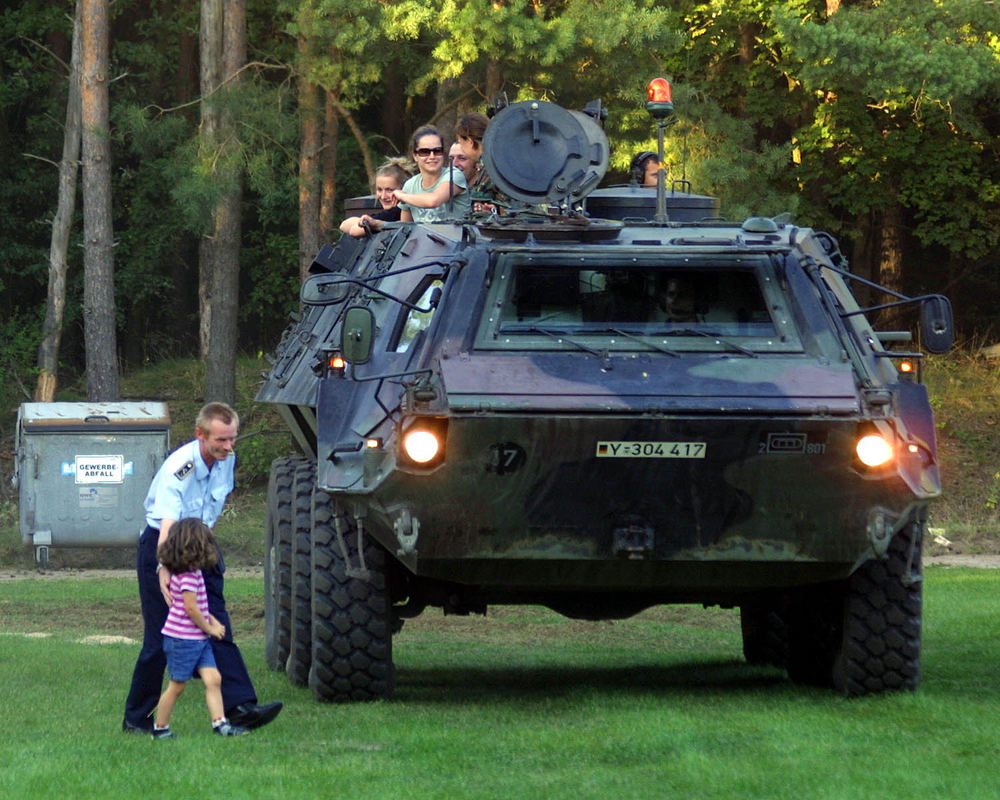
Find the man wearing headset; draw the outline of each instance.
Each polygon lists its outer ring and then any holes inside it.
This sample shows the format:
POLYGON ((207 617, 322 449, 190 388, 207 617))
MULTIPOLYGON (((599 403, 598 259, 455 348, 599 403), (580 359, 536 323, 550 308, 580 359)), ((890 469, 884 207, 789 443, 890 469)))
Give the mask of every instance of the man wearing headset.
POLYGON ((657 154, 651 151, 643 151, 636 154, 633 158, 630 167, 630 177, 632 182, 641 186, 652 187, 657 187, 657 175, 660 165, 657 154))

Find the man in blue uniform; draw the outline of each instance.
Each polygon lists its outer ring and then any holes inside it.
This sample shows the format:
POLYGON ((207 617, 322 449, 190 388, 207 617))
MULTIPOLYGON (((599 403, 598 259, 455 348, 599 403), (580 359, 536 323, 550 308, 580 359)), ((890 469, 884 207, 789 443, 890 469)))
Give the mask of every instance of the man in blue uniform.
MULTIPOLYGON (((146 526, 140 538, 137 559, 137 571, 141 604, 145 627, 143 645, 136 663, 126 704, 123 725, 124 732, 148 734, 152 732, 152 714, 161 693, 165 662, 161 630, 169 608, 165 600, 170 574, 158 565, 156 555, 158 544, 166 539, 171 526, 184 517, 197 517, 210 527, 214 526, 234 485, 235 455, 233 451, 239 420, 235 410, 223 403, 209 403, 202 408, 196 420, 195 438, 169 455, 154 477, 145 500, 146 526)), ((230 724, 247 728, 257 728, 273 720, 283 707, 280 701, 259 705, 253 685, 238 647, 232 640, 232 630, 223 595, 224 564, 220 553, 218 565, 204 574, 210 613, 227 628, 223 640, 211 640, 218 668, 222 675, 223 705, 230 724)))

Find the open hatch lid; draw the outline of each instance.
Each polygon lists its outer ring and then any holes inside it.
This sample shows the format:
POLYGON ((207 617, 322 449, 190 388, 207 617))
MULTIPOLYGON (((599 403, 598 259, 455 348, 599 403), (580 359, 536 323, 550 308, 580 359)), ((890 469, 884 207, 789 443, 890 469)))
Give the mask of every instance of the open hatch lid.
POLYGON ((483 145, 486 170, 498 188, 509 197, 527 203, 560 205, 582 199, 600 182, 606 172, 609 160, 609 145, 603 130, 593 118, 581 112, 569 111, 554 104, 539 100, 530 100, 511 104, 498 113, 487 128, 483 145))

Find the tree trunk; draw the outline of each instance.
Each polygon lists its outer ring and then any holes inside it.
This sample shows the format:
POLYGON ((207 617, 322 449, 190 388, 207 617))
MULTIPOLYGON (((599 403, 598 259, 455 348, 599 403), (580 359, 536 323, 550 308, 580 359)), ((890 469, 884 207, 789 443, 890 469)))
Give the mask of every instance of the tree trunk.
MULTIPOLYGON (((894 189, 886 196, 886 202, 881 211, 881 229, 879 259, 879 283, 889 289, 902 293, 903 287, 903 211, 898 198, 898 192, 894 189)), ((891 328, 899 327, 903 323, 899 307, 880 311, 879 320, 880 326, 891 328)), ((883 296, 876 301, 880 303, 892 301, 891 297, 883 296)))
MULTIPOLYGON (((308 270, 320 246, 320 171, 319 164, 322 110, 320 89, 307 77, 312 58, 308 36, 301 32, 298 39, 298 51, 300 68, 299 85, 300 144, 298 185, 299 189, 299 250, 300 278, 304 281, 308 274, 308 270)), ((310 26, 304 25, 301 30, 308 31, 310 26)))
POLYGON ((436 92, 436 101, 435 114, 433 120, 434 124, 444 137, 446 142, 454 137, 454 132, 459 117, 457 100, 459 100, 463 92, 463 83, 458 79, 449 78, 439 81, 436 92))
MULTIPOLYGON (((199 95, 199 38, 196 32, 186 26, 179 33, 178 47, 179 51, 175 74, 175 103, 184 107, 199 95)), ((175 5, 180 13, 187 14, 187 10, 194 7, 195 0, 179 0, 175 5)), ((194 107, 186 107, 182 113, 193 123, 195 111, 194 107)))
MULTIPOLYGON (((738 34, 738 62, 741 70, 745 72, 751 68, 756 57, 757 39, 760 34, 761 28, 758 23, 748 21, 740 24, 738 34)), ((736 114, 740 119, 748 116, 746 105, 747 100, 746 89, 738 89, 738 95, 736 99, 736 114)), ((745 84, 744 80, 741 85, 745 84)))
POLYGON ((370 184, 374 183, 376 167, 373 162, 371 148, 357 121, 347 108, 333 100, 335 109, 341 118, 346 122, 359 149, 367 178, 370 184))
POLYGON ((338 227, 340 216, 337 207, 337 160, 339 141, 339 116, 337 112, 337 93, 329 89, 326 94, 324 132, 323 130, 321 157, 321 195, 319 219, 319 236, 321 243, 330 241, 333 231, 338 227))
MULTIPOLYGON (((878 275, 876 256, 878 248, 875 212, 867 211, 857 215, 851 229, 849 239, 850 245, 849 271, 865 279, 878 282, 878 275)), ((881 302, 881 297, 876 296, 876 292, 864 284, 856 284, 853 288, 858 301, 863 305, 869 305, 881 302)))
POLYGON ((399 59, 395 56, 384 66, 382 87, 384 93, 382 101, 379 105, 380 127, 385 136, 404 153, 408 153, 407 130, 407 96, 405 91, 406 81, 399 59))
POLYGON ((239 270, 241 235, 242 177, 240 165, 238 135, 233 118, 231 102, 225 102, 225 96, 233 92, 239 82, 239 71, 246 62, 246 0, 224 0, 223 7, 222 73, 224 86, 222 110, 219 117, 219 138, 221 173, 221 183, 225 188, 215 208, 214 256, 210 277, 212 305, 209 332, 209 345, 206 360, 205 401, 222 401, 234 405, 236 401, 236 356, 238 337, 239 270))
POLYGON ((62 158, 59 169, 59 189, 57 209, 53 223, 50 250, 48 292, 42 340, 39 345, 37 362, 39 370, 34 399, 38 402, 53 402, 58 374, 58 360, 65 306, 66 282, 69 241, 74 214, 81 143, 80 51, 81 1, 77 0, 73 30, 62 158))
POLYGON ((110 153, 108 56, 108 0, 81 0, 81 98, 84 237, 84 337, 87 368, 87 398, 92 401, 117 401, 119 397, 116 345, 110 153))
MULTIPOLYGON (((219 86, 222 69, 222 31, 223 17, 222 0, 201 0, 200 45, 201 139, 201 157, 205 159, 205 151, 212 153, 216 145, 219 122, 219 113, 215 93, 219 86)), ((199 333, 200 355, 203 360, 207 359, 209 353, 212 307, 212 270, 216 259, 214 232, 201 238, 199 245, 199 333)))
POLYGON ((490 59, 487 64, 484 88, 484 92, 487 103, 492 104, 501 91, 503 83, 503 75, 501 63, 498 59, 490 59))

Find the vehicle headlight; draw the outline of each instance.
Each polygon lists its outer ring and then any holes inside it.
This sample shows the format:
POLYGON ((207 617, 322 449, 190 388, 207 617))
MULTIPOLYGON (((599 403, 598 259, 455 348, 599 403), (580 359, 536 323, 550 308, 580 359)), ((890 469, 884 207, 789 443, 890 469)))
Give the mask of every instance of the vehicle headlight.
POLYGON ((865 466, 872 467, 883 466, 893 458, 894 453, 892 445, 879 434, 869 434, 860 438, 856 445, 856 452, 859 459, 865 466))
POLYGON ((419 464, 425 464, 435 459, 441 450, 441 443, 437 436, 431 431, 422 429, 413 429, 404 434, 402 442, 403 449, 409 459, 419 464))

